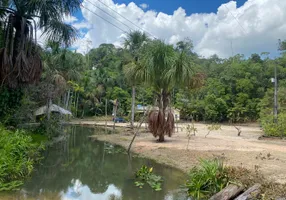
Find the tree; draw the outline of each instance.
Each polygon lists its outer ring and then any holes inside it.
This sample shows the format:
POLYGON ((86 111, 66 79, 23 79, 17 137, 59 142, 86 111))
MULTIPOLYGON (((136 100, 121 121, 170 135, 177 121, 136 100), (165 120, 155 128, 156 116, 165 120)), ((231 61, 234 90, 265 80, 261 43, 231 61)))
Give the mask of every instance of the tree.
POLYGON ((63 0, 53 1, 31 0, 21 1, 23 0, 11 0, 6 4, 1 5, 0 10, 2 19, 7 22, 4 29, 4 47, 0 49, 0 80, 2 84, 6 84, 12 88, 25 84, 35 83, 40 80, 42 69, 42 61, 40 55, 40 48, 37 44, 37 29, 42 30, 47 39, 50 40, 59 42, 68 46, 74 41, 77 35, 77 31, 70 25, 63 23, 63 13, 69 15, 80 8, 80 0, 63 0))
POLYGON ((166 112, 168 106, 170 102, 170 98, 171 92, 175 86, 193 86, 195 74, 195 65, 185 51, 178 52, 170 45, 168 45, 161 41, 155 40, 148 44, 147 44, 142 53, 142 60, 136 69, 136 77, 140 77, 146 83, 153 87, 155 91, 156 95, 156 102, 159 108, 159 111, 154 111, 149 114, 149 126, 150 130, 155 137, 159 137, 158 142, 164 142, 164 136, 167 135, 171 137, 174 129, 174 117, 171 111, 166 112))
POLYGON ((133 73, 131 72, 135 72, 134 67, 140 63, 138 63, 140 56, 139 52, 143 45, 149 40, 148 36, 144 33, 139 31, 133 31, 135 32, 130 32, 124 42, 124 45, 125 49, 128 49, 133 59, 130 63, 125 66, 125 74, 128 81, 132 86, 132 92, 131 121, 131 128, 135 127, 134 126, 135 106, 135 99, 136 91, 135 86, 138 81, 133 73))
MULTIPOLYGON (((84 61, 84 57, 80 54, 72 52, 65 48, 60 48, 60 43, 51 41, 46 44, 45 50, 43 55, 44 67, 44 73, 41 77, 49 83, 54 83, 56 91, 54 91, 54 95, 47 97, 52 99, 59 96, 65 94, 63 99, 63 103, 66 109, 69 108, 70 99, 71 95, 71 90, 72 88, 70 84, 66 84, 70 81, 79 81, 81 76, 80 72, 84 69, 85 64, 84 61)), ((76 95, 76 91, 75 93, 74 97, 76 95)))

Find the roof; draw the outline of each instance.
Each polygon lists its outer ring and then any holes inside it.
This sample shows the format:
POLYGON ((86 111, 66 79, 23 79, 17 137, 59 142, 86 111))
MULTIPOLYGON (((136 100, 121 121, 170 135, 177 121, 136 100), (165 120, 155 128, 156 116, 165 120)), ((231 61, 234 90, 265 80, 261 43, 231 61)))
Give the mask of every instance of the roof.
MULTIPOLYGON (((57 112, 64 115, 71 115, 73 114, 69 111, 55 104, 52 104, 49 109, 50 111, 48 112, 57 112)), ((39 116, 37 115, 42 115, 47 113, 47 106, 43 106, 41 107, 34 112, 34 115, 39 116)))

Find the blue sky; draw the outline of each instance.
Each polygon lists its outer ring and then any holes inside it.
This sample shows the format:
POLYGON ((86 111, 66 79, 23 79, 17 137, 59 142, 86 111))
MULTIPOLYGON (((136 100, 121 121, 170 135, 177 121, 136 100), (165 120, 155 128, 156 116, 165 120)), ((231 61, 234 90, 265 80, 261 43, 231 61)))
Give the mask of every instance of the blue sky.
MULTIPOLYGON (((132 0, 134 1, 126 0, 115 0, 112 2, 120 4, 128 4, 131 2, 133 2, 138 5, 145 4, 149 5, 147 6, 149 7, 145 10, 154 10, 157 12, 163 12, 171 15, 177 8, 181 7, 185 10, 187 15, 190 15, 196 13, 212 13, 210 12, 216 13, 218 8, 221 4, 229 2, 229 0, 132 0)), ((74 15, 80 20, 84 19, 82 15, 81 10, 74 15)), ((242 6, 247 0, 236 0, 237 4, 238 7, 242 6)))
POLYGON ((84 7, 75 15, 73 20, 69 20, 72 25, 80 30, 82 37, 72 46, 80 52, 86 52, 86 43, 92 42, 91 48, 95 48, 104 43, 111 43, 120 48, 127 32, 138 30, 138 26, 149 32, 154 36, 170 44, 174 45, 178 42, 188 38, 192 40, 194 44, 194 51, 200 55, 206 57, 216 54, 223 58, 229 57, 233 54, 243 54, 248 57, 253 53, 269 52, 273 56, 277 55, 277 43, 278 39, 286 40, 286 0, 184 0, 83 0, 84 7), (103 2, 117 12, 124 16, 125 19, 110 10, 99 1, 103 2), (101 11, 102 9, 109 13, 112 17, 101 11), (128 24, 128 28, 118 21, 128 24), (104 20, 94 14, 95 13, 105 19, 104 20), (92 10, 91 12, 84 8, 85 7, 92 10), (138 25, 136 28, 134 22, 138 25), (142 6, 144 4, 149 6, 142 6))
MULTIPOLYGON (((185 9, 187 14, 189 15, 195 13, 204 13, 217 12, 217 9, 221 4, 229 2, 228 0, 135 0, 132 2, 134 2, 138 5, 145 3, 150 6, 149 7, 148 9, 155 10, 158 12, 163 12, 169 14, 173 14, 174 10, 175 10, 180 7, 184 8, 185 9)), ((115 0, 116 3, 123 3, 127 4, 131 2, 130 0, 115 0)), ((245 0, 236 0, 238 6, 244 5, 243 4, 247 1, 245 0)))

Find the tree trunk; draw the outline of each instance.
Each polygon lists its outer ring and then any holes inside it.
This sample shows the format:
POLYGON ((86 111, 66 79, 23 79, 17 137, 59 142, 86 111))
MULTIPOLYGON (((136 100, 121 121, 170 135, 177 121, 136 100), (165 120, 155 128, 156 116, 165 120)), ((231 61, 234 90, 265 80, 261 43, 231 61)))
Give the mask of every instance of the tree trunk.
POLYGON ((65 105, 65 109, 68 109, 69 102, 70 96, 70 88, 68 91, 66 100, 65 105))
POLYGON ((117 101, 115 106, 114 113, 114 121, 113 130, 115 130, 115 126, 117 113, 117 101))
POLYGON ((135 97, 136 93, 135 86, 132 86, 132 101, 131 116, 131 128, 133 129, 134 128, 134 124, 135 110, 135 97))
POLYGON ((75 112, 76 118, 77 116, 78 107, 79 97, 79 93, 78 93, 76 101, 75 112))
POLYGON ((218 193, 211 197, 209 200, 229 200, 234 198, 243 191, 243 187, 237 185, 231 184, 230 184, 218 193))
POLYGON ((256 199, 260 193, 261 191, 261 184, 256 184, 250 188, 242 194, 236 198, 234 199, 237 200, 245 200, 256 199))
POLYGON ((47 114, 46 112, 48 121, 50 120, 50 115, 51 111, 50 111, 52 103, 52 101, 50 97, 47 102, 47 112, 46 110, 47 114))
POLYGON ((163 133, 159 135, 158 143, 159 142, 164 142, 164 136, 165 132, 163 132, 163 133))

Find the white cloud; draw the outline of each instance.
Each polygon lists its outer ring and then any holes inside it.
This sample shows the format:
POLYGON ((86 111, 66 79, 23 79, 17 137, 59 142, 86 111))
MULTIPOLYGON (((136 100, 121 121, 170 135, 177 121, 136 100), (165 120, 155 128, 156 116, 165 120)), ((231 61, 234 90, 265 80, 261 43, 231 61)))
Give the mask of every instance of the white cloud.
MULTIPOLYGON (((171 15, 150 10, 146 11, 139 6, 132 2, 128 4, 116 4, 111 0, 100 0, 110 7, 133 22, 133 24, 113 12, 96 0, 88 0, 95 4, 108 12, 119 20, 125 23, 129 28, 104 13, 86 1, 82 2, 84 6, 90 9, 125 31, 138 30, 137 25, 150 32, 158 38, 167 42, 173 44, 187 37, 193 40, 195 51, 200 55, 208 57, 213 54, 217 54, 222 57, 228 57, 232 55, 231 43, 235 54, 244 54, 248 56, 252 53, 268 52, 275 53, 277 48, 277 39, 286 39, 286 12, 286 0, 249 0, 239 8, 234 0, 220 6, 216 13, 207 13, 187 15, 183 8, 179 8, 171 15)), ((107 23, 84 8, 82 8, 82 12, 85 19, 91 25, 87 33, 81 41, 87 38, 91 40, 94 48, 98 46, 102 43, 112 43, 118 45, 122 42, 122 31, 107 23)), ((76 47, 82 50, 81 42, 77 42, 76 47)))
POLYGON ((150 6, 149 5, 145 3, 141 3, 143 4, 140 4, 140 7, 145 10, 146 9, 150 6))
POLYGON ((63 17, 63 21, 66 23, 71 24, 69 23, 73 23, 79 20, 75 17, 70 15, 64 15, 63 17))
POLYGON ((87 29, 91 28, 91 24, 85 21, 82 21, 78 23, 74 23, 71 25, 77 29, 82 29, 87 28, 87 29))

